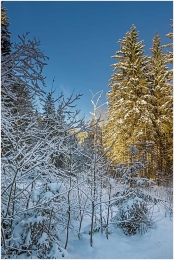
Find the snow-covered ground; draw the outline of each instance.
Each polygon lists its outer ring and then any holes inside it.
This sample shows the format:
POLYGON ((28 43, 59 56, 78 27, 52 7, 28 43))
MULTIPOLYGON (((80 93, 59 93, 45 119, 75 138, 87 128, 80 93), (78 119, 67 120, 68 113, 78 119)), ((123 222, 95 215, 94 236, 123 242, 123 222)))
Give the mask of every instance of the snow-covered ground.
MULTIPOLYGON (((131 236, 126 236, 120 228, 116 228, 114 224, 109 224, 109 234, 108 239, 106 238, 105 231, 101 234, 100 231, 93 234, 93 247, 90 246, 90 234, 89 236, 91 218, 86 214, 83 219, 81 233, 81 238, 79 241, 77 234, 70 231, 68 245, 64 254, 64 258, 73 259, 86 259, 84 258, 93 259, 173 259, 173 219, 171 215, 169 209, 167 212, 167 208, 170 209, 169 205, 169 201, 172 203, 171 195, 169 198, 169 190, 172 195, 172 189, 169 189, 156 187, 153 193, 166 200, 166 204, 159 204, 155 206, 153 212, 152 219, 154 223, 153 227, 144 234, 138 234, 131 236), (167 198, 169 199, 167 203, 167 198)), ((60 231, 59 236, 61 239, 60 244, 64 249, 66 235, 66 231, 60 231)), ((34 258, 38 258, 33 253, 31 257, 26 254, 22 254, 18 256, 19 259, 34 258)), ((62 253, 57 252, 56 258, 62 258, 62 253)), ((73 226, 78 228, 80 222, 74 222, 73 226)), ((115 207, 114 211, 117 211, 115 207)))
POLYGON ((68 253, 68 258, 72 259, 82 259, 86 258, 95 259, 95 258, 112 259, 173 259, 173 222, 169 216, 165 216, 165 212, 161 207, 160 209, 156 208, 154 214, 155 225, 154 225, 153 229, 149 229, 147 233, 143 234, 144 235, 137 234, 133 236, 125 236, 121 229, 116 228, 113 224, 111 228, 112 232, 107 240, 104 232, 102 235, 99 231, 93 237, 93 247, 90 247, 89 239, 89 235, 87 232, 83 232, 89 224, 89 220, 86 218, 83 223, 82 236, 81 240, 78 239, 76 235, 71 234, 71 235, 67 249, 68 253))

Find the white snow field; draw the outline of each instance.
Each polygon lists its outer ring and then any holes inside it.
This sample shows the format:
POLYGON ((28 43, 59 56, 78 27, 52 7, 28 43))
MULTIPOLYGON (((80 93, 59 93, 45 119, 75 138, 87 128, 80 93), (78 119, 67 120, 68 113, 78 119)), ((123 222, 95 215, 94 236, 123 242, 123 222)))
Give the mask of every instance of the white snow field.
MULTIPOLYGON (((68 258, 72 259, 82 259, 86 258, 95 259, 99 258, 108 259, 173 259, 173 223, 169 216, 165 217, 165 213, 160 210, 155 213, 157 221, 155 226, 153 229, 149 229, 147 233, 143 234, 144 235, 137 234, 133 236, 128 236, 123 233, 121 229, 113 227, 112 225, 111 229, 113 233, 109 234, 108 241, 106 238, 105 233, 101 234, 100 232, 96 233, 93 237, 93 247, 90 246, 89 241, 89 234, 83 233, 81 240, 78 239, 77 236, 71 234, 71 235, 67 249, 68 253, 68 258)), ((86 218, 86 225, 88 222, 86 218)))

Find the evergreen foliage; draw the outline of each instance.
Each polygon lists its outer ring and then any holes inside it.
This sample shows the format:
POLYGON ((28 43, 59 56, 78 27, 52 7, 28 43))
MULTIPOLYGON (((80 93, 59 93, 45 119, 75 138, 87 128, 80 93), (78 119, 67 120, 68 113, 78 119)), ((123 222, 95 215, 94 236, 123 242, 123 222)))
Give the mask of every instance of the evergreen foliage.
POLYGON ((55 102, 53 98, 52 99, 52 94, 49 92, 47 95, 44 106, 43 105, 43 109, 44 113, 43 113, 46 118, 49 116, 53 116, 54 118, 55 114, 55 107, 54 102, 55 102))
POLYGON ((120 48, 112 58, 117 59, 116 63, 112 65, 114 69, 114 73, 111 78, 109 86, 112 89, 107 93, 108 103, 108 120, 104 128, 104 146, 107 147, 112 143, 113 139, 117 140, 108 154, 108 158, 112 161, 113 165, 121 161, 123 162, 130 161, 129 152, 129 146, 133 145, 138 147, 139 152, 137 155, 137 160, 143 160, 143 163, 147 166, 143 171, 147 177, 155 179, 156 174, 160 172, 164 174, 172 171, 172 161, 171 157, 172 151, 172 96, 171 73, 167 66, 169 60, 160 45, 160 38, 157 33, 153 41, 152 52, 152 56, 144 56, 143 41, 138 42, 138 32, 136 32, 136 28, 133 24, 130 30, 122 40, 119 40, 120 48))
POLYGON ((147 132, 148 126, 151 122, 149 120, 149 116, 147 108, 147 103, 145 98, 148 93, 146 78, 147 64, 147 57, 142 54, 144 53, 143 46, 143 41, 138 42, 138 32, 136 32, 136 28, 133 24, 130 30, 126 35, 123 40, 119 40, 120 48, 112 58, 116 59, 119 61, 112 65, 114 68, 114 73, 111 78, 109 87, 111 88, 107 95, 109 101, 108 104, 108 121, 106 125, 105 146, 109 146, 115 137, 117 142, 113 146, 109 154, 112 154, 112 158, 115 162, 127 160, 128 150, 129 145, 135 145, 137 141, 144 140, 144 136, 148 134, 147 132))
POLYGON ((10 36, 11 34, 8 29, 9 24, 9 20, 6 14, 6 8, 2 7, 1 7, 1 54, 4 55, 9 55, 11 51, 11 47, 10 36))
POLYGON ((172 109, 173 103, 172 90, 172 86, 170 78, 171 73, 168 69, 167 64, 166 55, 163 51, 163 48, 160 44, 161 40, 158 34, 156 34, 153 40, 153 44, 151 50, 152 54, 149 58, 148 66, 149 70, 149 88, 150 94, 148 98, 148 106, 153 126, 154 141, 156 150, 157 163, 156 167, 158 174, 170 174, 172 167, 172 153, 173 155, 172 146, 172 136, 173 128, 172 109))

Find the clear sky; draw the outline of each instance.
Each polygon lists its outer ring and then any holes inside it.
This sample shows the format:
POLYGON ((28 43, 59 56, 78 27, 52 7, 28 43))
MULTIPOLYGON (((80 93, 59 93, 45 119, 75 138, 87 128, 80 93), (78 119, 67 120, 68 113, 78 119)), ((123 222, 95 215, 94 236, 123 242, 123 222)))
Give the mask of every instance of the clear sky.
POLYGON ((17 36, 29 31, 31 37, 35 36, 41 40, 41 49, 50 59, 44 70, 44 76, 46 76, 47 91, 51 89, 53 79, 55 76, 54 88, 56 88, 55 96, 62 91, 68 96, 72 93, 73 89, 77 93, 82 92, 83 96, 77 104, 79 109, 89 118, 92 110, 90 89, 95 93, 100 90, 104 91, 103 97, 101 103, 106 101, 106 94, 109 89, 108 86, 113 71, 110 65, 115 61, 111 57, 119 48, 118 40, 123 38, 132 25, 135 24, 139 33, 139 40, 144 40, 145 50, 145 54, 150 54, 149 48, 151 47, 153 37, 157 31, 162 39, 162 45, 171 41, 165 35, 172 31, 170 25, 173 18, 173 1, 80 1, 12 1, 4 1, 3 6, 8 9, 7 14, 10 21, 10 25, 9 29, 12 34, 11 40, 14 42, 19 41, 17 36))

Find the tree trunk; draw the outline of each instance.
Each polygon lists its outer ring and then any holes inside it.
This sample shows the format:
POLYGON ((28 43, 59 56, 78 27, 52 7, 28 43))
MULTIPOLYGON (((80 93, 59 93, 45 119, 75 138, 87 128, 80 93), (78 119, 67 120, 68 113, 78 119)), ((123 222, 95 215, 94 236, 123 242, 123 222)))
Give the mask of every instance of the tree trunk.
POLYGON ((94 201, 92 201, 92 211, 91 224, 90 238, 90 244, 91 248, 93 244, 93 236, 92 238, 93 234, 93 230, 94 216, 94 201))
POLYGON ((106 237, 108 240, 108 229, 109 217, 110 209, 110 205, 111 191, 111 185, 109 185, 109 198, 108 207, 107 216, 106 229, 106 237))

